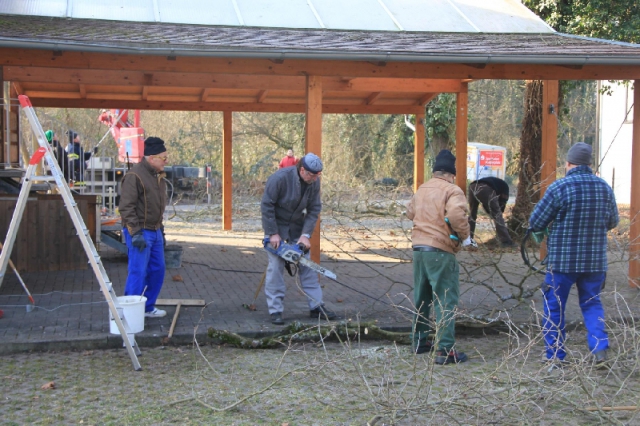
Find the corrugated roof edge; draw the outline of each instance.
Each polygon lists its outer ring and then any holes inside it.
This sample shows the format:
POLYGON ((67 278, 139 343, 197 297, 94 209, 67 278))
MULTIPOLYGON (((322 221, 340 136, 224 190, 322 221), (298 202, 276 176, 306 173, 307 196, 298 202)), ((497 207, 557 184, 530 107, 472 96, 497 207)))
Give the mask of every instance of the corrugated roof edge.
MULTIPOLYGON (((77 51, 118 54, 140 54, 162 56, 179 56, 284 60, 289 59, 392 62, 460 63, 487 64, 529 64, 552 65, 612 65, 635 66, 640 65, 640 56, 631 58, 625 55, 612 56, 577 54, 570 55, 564 54, 542 54, 528 55, 524 54, 500 55, 412 53, 396 53, 390 52, 380 53, 327 50, 268 49, 215 49, 202 49, 155 47, 151 45, 127 45, 84 43, 74 42, 17 40, 0 36, 0 47, 68 51, 77 51)), ((604 43, 617 44, 622 43, 606 40, 597 40, 604 43)), ((639 45, 625 43, 630 47, 640 47, 639 45)), ((560 36, 575 37, 570 35, 555 33, 560 36)))

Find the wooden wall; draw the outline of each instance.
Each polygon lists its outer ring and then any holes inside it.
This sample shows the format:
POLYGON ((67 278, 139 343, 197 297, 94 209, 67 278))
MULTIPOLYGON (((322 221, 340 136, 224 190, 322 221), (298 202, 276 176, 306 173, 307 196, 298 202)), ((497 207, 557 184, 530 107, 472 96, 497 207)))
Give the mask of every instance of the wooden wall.
MULTIPOLYGON (((60 195, 34 195, 28 199, 24 214, 18 231, 11 258, 20 272, 30 272, 83 269, 88 268, 88 259, 69 214, 60 195)), ((74 196, 94 244, 96 240, 97 202, 95 196, 81 195, 74 196)), ((6 195, 0 195, 0 235, 4 243, 18 196, 6 195)))

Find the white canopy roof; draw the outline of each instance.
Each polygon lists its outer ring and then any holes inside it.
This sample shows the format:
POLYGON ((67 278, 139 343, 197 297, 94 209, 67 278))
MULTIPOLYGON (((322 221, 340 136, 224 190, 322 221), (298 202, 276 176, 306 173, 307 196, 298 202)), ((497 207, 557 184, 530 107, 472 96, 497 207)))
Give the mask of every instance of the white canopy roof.
POLYGON ((383 31, 452 32, 471 33, 550 33, 554 30, 517 0, 188 0, 110 0, 106 1, 86 0, 0 0, 0 14, 12 14, 69 18, 126 21, 251 27, 383 31))

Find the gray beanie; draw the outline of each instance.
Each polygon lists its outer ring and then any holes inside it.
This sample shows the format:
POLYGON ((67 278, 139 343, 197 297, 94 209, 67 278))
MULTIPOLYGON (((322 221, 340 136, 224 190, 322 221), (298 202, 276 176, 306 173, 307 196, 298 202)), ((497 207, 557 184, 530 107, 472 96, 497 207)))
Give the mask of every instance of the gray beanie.
POLYGON ((567 156, 567 162, 576 165, 591 165, 592 161, 592 147, 584 142, 578 142, 569 149, 567 156))
POLYGON ((312 153, 307 153, 301 160, 301 166, 306 170, 311 173, 315 174, 320 173, 323 169, 323 164, 320 158, 316 155, 312 153))

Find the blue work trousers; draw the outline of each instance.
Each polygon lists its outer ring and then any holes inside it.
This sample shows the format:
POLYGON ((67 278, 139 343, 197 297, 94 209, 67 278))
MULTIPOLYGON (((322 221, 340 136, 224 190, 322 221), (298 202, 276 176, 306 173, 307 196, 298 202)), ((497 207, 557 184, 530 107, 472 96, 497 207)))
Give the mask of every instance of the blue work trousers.
POLYGON ((145 249, 141 250, 132 245, 132 237, 125 227, 123 231, 128 249, 128 275, 125 287, 125 296, 132 295, 144 295, 147 299, 145 307, 146 312, 153 311, 164 281, 165 271, 164 246, 163 238, 161 230, 142 230, 145 241, 147 245, 145 249))
POLYGON ((557 358, 563 360, 566 355, 564 344, 565 338, 565 307, 573 283, 577 284, 579 303, 584 319, 585 326, 587 330, 587 340, 589 349, 593 353, 604 350, 609 348, 608 336, 605 330, 604 311, 600 298, 600 293, 605 277, 605 272, 585 273, 575 273, 547 272, 545 279, 545 288, 543 292, 544 316, 542 320, 547 359, 557 358))

